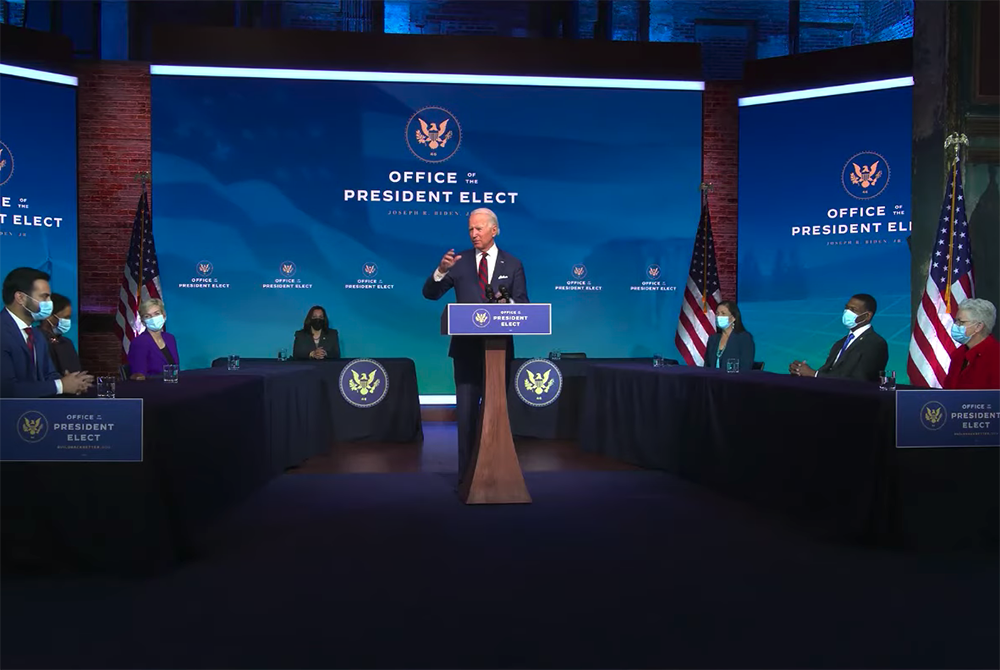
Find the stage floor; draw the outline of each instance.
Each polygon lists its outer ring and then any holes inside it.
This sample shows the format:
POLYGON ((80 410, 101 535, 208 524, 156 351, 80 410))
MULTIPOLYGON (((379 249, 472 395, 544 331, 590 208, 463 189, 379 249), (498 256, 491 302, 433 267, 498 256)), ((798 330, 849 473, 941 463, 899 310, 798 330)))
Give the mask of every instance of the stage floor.
POLYGON ((465 506, 454 493, 453 426, 428 429, 424 445, 395 446, 395 456, 375 446, 340 445, 291 474, 276 479, 223 519, 204 539, 196 558, 171 573, 141 581, 79 577, 5 578, 0 589, 0 666, 24 668, 303 668, 652 667, 887 668, 998 667, 998 573, 996 556, 932 556, 903 554, 827 542, 772 516, 661 472, 622 470, 616 464, 576 459, 565 444, 520 444, 533 505, 465 506))

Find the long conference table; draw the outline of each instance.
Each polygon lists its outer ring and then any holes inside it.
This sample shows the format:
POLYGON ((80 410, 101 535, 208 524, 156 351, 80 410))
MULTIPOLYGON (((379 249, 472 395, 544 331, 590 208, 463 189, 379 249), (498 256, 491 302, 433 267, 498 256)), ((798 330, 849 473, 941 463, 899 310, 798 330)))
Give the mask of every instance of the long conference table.
POLYGON ((1000 449, 990 448, 895 449, 895 393, 880 391, 876 385, 840 379, 806 379, 763 372, 728 374, 723 371, 682 366, 654 368, 647 362, 589 366, 579 429, 581 449, 644 467, 662 470, 742 500, 801 519, 825 536, 893 547, 976 550, 997 547, 1000 449))
POLYGON ((334 395, 340 371, 348 361, 260 363, 243 361, 239 371, 222 367, 181 371, 178 384, 165 384, 159 379, 117 382, 117 398, 143 398, 143 461, 134 463, 4 463, 0 471, 3 542, 29 547, 33 555, 74 569, 121 574, 153 574, 197 553, 199 536, 215 518, 278 475, 328 448, 332 441, 346 436, 368 439, 411 441, 422 436, 415 377, 408 384, 402 371, 414 369, 402 359, 379 359, 395 381, 382 403, 367 410, 351 407, 358 412, 373 412, 371 417, 339 413, 334 395))

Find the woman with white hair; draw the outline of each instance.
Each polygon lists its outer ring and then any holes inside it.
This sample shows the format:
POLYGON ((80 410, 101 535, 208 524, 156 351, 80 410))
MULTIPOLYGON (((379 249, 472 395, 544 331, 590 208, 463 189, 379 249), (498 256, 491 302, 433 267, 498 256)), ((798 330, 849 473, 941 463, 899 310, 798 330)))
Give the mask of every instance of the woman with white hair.
POLYGON ((162 375, 164 365, 179 365, 179 358, 175 338, 164 330, 166 315, 163 302, 158 299, 148 299, 139 306, 139 314, 145 326, 145 330, 131 341, 128 357, 131 376, 162 375))
POLYGON ((948 389, 1000 389, 1000 343, 991 334, 996 321, 996 307, 985 299, 967 299, 961 303, 951 330, 951 337, 960 345, 952 355, 949 369, 943 388, 948 389))

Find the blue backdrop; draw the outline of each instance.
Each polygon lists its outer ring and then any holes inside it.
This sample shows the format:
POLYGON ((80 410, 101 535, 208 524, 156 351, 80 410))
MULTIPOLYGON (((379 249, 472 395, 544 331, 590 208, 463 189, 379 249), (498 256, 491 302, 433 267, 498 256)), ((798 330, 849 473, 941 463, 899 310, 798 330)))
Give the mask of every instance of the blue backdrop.
POLYGON ((438 321, 446 301, 425 301, 420 290, 445 251, 468 249, 467 216, 483 204, 498 213, 501 231, 496 244, 524 261, 531 301, 554 303, 553 335, 521 338, 516 344, 518 355, 544 355, 554 348, 597 356, 649 355, 670 350, 699 213, 701 92, 220 78, 154 75, 152 84, 153 218, 169 324, 177 336, 185 365, 197 368, 224 354, 274 357, 279 346, 289 347, 310 305, 324 305, 341 336, 343 357, 402 356, 415 359, 422 394, 453 394, 452 370, 438 321), (440 147, 429 137, 444 120, 440 147))
POLYGON ((787 372, 788 364, 798 358, 817 368, 825 361, 831 345, 847 333, 840 320, 845 305, 853 293, 869 293, 877 299, 878 311, 872 326, 889 342, 889 367, 904 381, 910 330, 910 257, 909 252, 912 88, 893 89, 744 107, 740 110, 739 218, 739 266, 738 297, 745 325, 754 335, 758 360, 764 361, 768 371, 787 372))
POLYGON ((77 188, 76 87, 54 83, 0 74, 0 217, 0 275, 4 276, 15 267, 27 266, 45 270, 51 274, 53 291, 68 296, 74 305, 74 324, 67 337, 76 341, 78 308, 77 304, 77 188))

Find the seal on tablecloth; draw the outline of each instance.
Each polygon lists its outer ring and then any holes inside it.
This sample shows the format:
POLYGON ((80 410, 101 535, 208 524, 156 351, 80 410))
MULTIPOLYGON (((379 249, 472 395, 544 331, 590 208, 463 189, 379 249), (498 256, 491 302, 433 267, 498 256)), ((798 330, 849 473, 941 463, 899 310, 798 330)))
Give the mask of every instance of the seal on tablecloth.
POLYGON ((371 359, 354 359, 349 362, 342 371, 339 378, 339 385, 340 391, 345 400, 354 407, 363 408, 369 408, 375 406, 385 398, 389 385, 389 377, 384 367, 376 361, 371 359))
POLYGON ((518 396, 525 404, 534 407, 544 407, 551 404, 557 400, 562 390, 563 382, 561 372, 557 365, 550 360, 538 358, 527 361, 519 368, 515 376, 515 385, 518 396))

